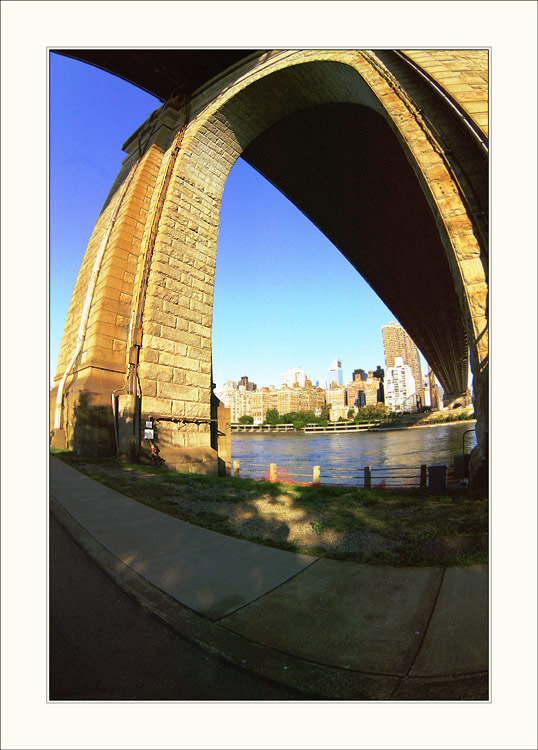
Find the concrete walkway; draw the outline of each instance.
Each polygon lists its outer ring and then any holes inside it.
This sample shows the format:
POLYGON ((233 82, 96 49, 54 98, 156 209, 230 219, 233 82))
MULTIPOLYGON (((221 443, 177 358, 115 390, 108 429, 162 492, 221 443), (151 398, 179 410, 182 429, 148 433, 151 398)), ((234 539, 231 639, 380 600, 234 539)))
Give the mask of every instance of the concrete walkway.
POLYGON ((57 459, 51 458, 50 483, 52 510, 60 522, 121 587, 178 633, 247 670, 306 692, 304 698, 324 700, 488 700, 488 568, 482 565, 465 568, 405 568, 377 567, 294 554, 232 538, 174 519, 128 498, 88 478, 57 459))

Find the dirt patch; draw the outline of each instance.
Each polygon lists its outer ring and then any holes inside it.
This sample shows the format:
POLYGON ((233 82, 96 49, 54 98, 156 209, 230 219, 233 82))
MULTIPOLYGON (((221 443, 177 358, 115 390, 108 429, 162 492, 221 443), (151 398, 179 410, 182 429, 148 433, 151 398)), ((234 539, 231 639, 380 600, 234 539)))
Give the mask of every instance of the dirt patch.
POLYGON ((210 512, 225 518, 235 532, 248 539, 262 539, 295 544, 304 547, 320 547, 340 553, 355 554, 368 554, 395 547, 395 543, 371 531, 338 531, 324 527, 324 522, 317 513, 311 513, 294 505, 293 499, 285 495, 262 495, 255 499, 243 500, 239 503, 216 501, 204 498, 199 500, 190 498, 174 493, 162 499, 192 512, 210 512))

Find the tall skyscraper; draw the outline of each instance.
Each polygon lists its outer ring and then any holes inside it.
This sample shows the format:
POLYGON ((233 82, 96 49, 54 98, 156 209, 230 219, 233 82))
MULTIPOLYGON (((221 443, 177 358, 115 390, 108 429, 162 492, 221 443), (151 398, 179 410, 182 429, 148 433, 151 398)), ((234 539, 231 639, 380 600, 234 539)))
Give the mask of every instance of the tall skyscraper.
POLYGON ((327 385, 330 389, 331 383, 335 382, 338 385, 343 385, 343 375, 342 362, 336 358, 329 366, 327 374, 327 385))
POLYGON ((421 404, 423 399, 423 380, 419 353, 418 349, 403 327, 393 322, 387 325, 382 327, 382 331, 384 348, 386 369, 394 367, 396 358, 398 357, 402 358, 404 364, 409 366, 415 382, 417 391, 417 396, 421 404))

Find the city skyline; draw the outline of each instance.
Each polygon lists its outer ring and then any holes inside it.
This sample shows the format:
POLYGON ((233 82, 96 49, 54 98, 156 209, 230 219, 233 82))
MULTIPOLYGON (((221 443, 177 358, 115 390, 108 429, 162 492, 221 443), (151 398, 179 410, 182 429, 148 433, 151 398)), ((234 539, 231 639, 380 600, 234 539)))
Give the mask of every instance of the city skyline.
MULTIPOLYGON (((293 387, 290 381, 291 375, 294 374, 293 380, 298 383, 303 387, 305 379, 309 381, 315 386, 319 383, 319 387, 325 388, 331 386, 328 377, 325 378, 313 376, 305 368, 300 365, 288 367, 285 372, 281 373, 279 378, 270 381, 257 384, 257 388, 274 386, 276 388, 286 385, 293 387)), ((340 363, 340 368, 342 370, 343 378, 342 382, 336 381, 340 385, 348 383, 353 381, 355 372, 362 368, 366 375, 369 371, 375 372, 376 368, 381 367, 383 363, 377 363, 375 367, 371 366, 361 368, 353 367, 348 377, 348 368, 344 366, 340 356, 332 359, 323 374, 327 376, 331 366, 337 361, 340 363)), ((239 385, 242 378, 248 378, 249 382, 252 382, 250 372, 246 372, 240 376, 233 374, 218 382, 213 381, 216 385, 216 390, 223 388, 228 383, 232 381, 239 385)))
MULTIPOLYGON (((336 357, 343 362, 345 373, 359 367, 369 370, 384 362, 380 327, 395 317, 345 258, 314 225, 277 190, 244 161, 239 158, 228 177, 223 196, 217 256, 213 325, 213 382, 219 385, 231 377, 239 379, 245 373, 256 384, 279 384, 282 371, 300 365, 314 382, 325 379, 329 362, 336 357)), ((122 144, 160 103, 157 99, 104 72, 74 60, 51 54, 50 82, 50 379, 54 378, 63 329, 76 278, 93 227, 123 159, 122 144)))

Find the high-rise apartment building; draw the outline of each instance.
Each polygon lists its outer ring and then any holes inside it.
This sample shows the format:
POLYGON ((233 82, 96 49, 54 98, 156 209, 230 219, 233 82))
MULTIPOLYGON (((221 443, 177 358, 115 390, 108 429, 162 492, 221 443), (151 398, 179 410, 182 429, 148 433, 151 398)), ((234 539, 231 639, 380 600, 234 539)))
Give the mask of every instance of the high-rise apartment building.
POLYGON ((256 384, 249 381, 248 376, 242 376, 240 380, 238 385, 240 386, 244 386, 247 391, 252 391, 250 392, 256 391, 257 387, 256 384))
POLYGON ((367 374, 365 370, 361 368, 353 370, 352 377, 353 381, 359 378, 363 380, 366 380, 367 376, 367 374))
POLYGON ((265 420, 268 409, 277 409, 278 390, 271 388, 264 387, 252 393, 251 408, 251 415, 254 419, 254 424, 263 424, 265 420))
POLYGON ((306 390, 297 387, 295 388, 290 388, 284 385, 277 393, 277 409, 280 415, 289 414, 287 413, 294 412, 305 411, 308 406, 308 398, 306 390))
POLYGON ((318 387, 306 387, 307 397, 307 410, 314 412, 315 416, 320 416, 323 408, 326 402, 324 390, 318 387))
POLYGON ((282 374, 282 385, 285 386, 292 387, 296 384, 301 387, 305 387, 307 376, 303 368, 299 367, 300 368, 292 368, 288 370, 282 374))
POLYGON ((345 418, 349 409, 347 402, 347 391, 345 386, 338 385, 334 385, 329 389, 325 389, 325 395, 326 403, 330 406, 329 419, 332 421, 337 421, 340 417, 345 418))
POLYGON ((392 322, 382 328, 386 370, 395 366, 395 361, 397 357, 402 358, 404 364, 409 366, 416 384, 416 389, 417 397, 421 403, 423 399, 423 380, 419 353, 418 349, 403 327, 398 324, 392 322))
POLYGON ((359 372, 355 371, 353 381, 349 382, 346 387, 347 397, 347 403, 350 409, 351 408, 359 409, 366 404, 365 389, 365 382, 362 378, 359 372))
POLYGON ((410 366, 405 364, 402 357, 396 357, 394 366, 388 367, 385 380, 385 404, 394 412, 412 412, 416 411, 417 405, 417 396, 415 380, 410 366))
POLYGON ((229 398, 230 418, 232 423, 237 423, 242 416, 250 416, 252 411, 252 399, 254 392, 246 389, 242 384, 238 388, 233 391, 229 392, 229 398))
POLYGON ((374 376, 374 372, 370 370, 364 383, 365 405, 370 406, 374 406, 378 403, 384 401, 383 392, 383 386, 380 378, 374 376))
POLYGON ((224 404, 226 408, 230 408, 230 399, 233 394, 233 392, 237 390, 237 383, 229 378, 225 383, 220 390, 215 390, 215 394, 220 401, 224 404))

